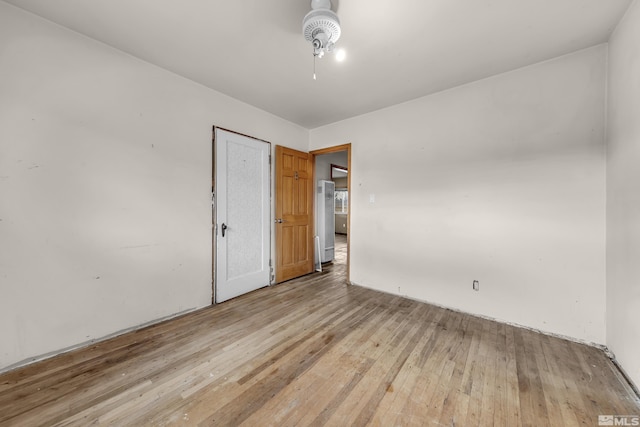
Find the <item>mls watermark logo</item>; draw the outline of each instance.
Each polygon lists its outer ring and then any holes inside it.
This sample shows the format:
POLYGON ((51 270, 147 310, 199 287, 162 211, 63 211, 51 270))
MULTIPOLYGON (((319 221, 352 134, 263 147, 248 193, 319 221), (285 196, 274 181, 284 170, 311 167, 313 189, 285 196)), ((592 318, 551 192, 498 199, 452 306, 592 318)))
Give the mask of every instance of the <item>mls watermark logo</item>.
POLYGON ((608 415, 598 415, 598 426, 640 426, 640 416, 636 416, 608 415))

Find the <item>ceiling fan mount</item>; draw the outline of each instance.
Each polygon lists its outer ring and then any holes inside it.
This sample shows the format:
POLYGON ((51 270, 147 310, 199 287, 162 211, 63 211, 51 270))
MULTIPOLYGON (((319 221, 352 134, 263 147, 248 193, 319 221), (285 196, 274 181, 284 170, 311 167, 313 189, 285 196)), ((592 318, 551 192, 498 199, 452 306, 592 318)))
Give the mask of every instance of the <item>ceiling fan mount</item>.
POLYGON ((326 52, 331 52, 340 37, 341 33, 340 21, 336 13, 331 10, 331 0, 311 0, 311 11, 304 16, 302 27, 304 36, 306 40, 312 43, 314 57, 322 58, 326 52))

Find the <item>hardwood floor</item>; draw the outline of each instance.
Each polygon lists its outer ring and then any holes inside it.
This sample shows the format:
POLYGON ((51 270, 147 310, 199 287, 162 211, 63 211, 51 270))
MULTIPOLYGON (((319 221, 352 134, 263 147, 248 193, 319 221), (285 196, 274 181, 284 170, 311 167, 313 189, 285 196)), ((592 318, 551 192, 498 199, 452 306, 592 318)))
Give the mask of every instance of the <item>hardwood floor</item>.
POLYGON ((346 265, 347 261, 347 234, 335 234, 334 255, 334 264, 339 264, 346 265))
POLYGON ((328 265, 323 272, 257 291, 215 306, 19 369, 0 376, 0 425, 38 426, 145 425, 228 426, 353 425, 536 426, 597 426, 598 414, 640 415, 640 402, 607 357, 598 349, 367 289, 345 285, 345 264, 328 265))

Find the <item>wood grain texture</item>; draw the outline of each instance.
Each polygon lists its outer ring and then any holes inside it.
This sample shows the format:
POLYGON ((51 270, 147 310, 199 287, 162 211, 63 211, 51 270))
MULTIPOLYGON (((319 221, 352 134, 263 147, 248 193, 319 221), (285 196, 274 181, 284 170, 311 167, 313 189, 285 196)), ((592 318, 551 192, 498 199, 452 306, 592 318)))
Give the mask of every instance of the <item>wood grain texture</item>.
POLYGON ((594 426, 600 414, 640 415, 640 402, 604 353, 599 349, 386 294, 346 284, 344 253, 322 272, 254 292, 206 309, 0 375, 0 426, 178 425, 187 426, 324 426, 366 425, 379 426, 443 425, 448 426, 594 426))
POLYGON ((312 272, 314 268, 313 210, 314 204, 314 181, 312 156, 307 153, 276 145, 275 169, 276 167, 275 182, 276 225, 275 229, 276 251, 276 282, 280 283, 312 272))

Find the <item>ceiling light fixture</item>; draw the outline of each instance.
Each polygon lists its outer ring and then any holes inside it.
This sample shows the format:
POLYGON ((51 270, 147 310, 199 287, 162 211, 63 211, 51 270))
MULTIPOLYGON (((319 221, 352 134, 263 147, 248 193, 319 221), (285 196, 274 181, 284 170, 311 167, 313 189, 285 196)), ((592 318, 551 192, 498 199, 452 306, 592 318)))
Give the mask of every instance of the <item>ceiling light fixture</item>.
POLYGON ((311 0, 311 11, 304 16, 302 28, 304 36, 306 40, 312 43, 314 59, 314 80, 316 79, 315 68, 315 58, 322 58, 326 52, 331 52, 340 37, 341 33, 340 21, 336 13, 331 10, 331 0, 311 0))

